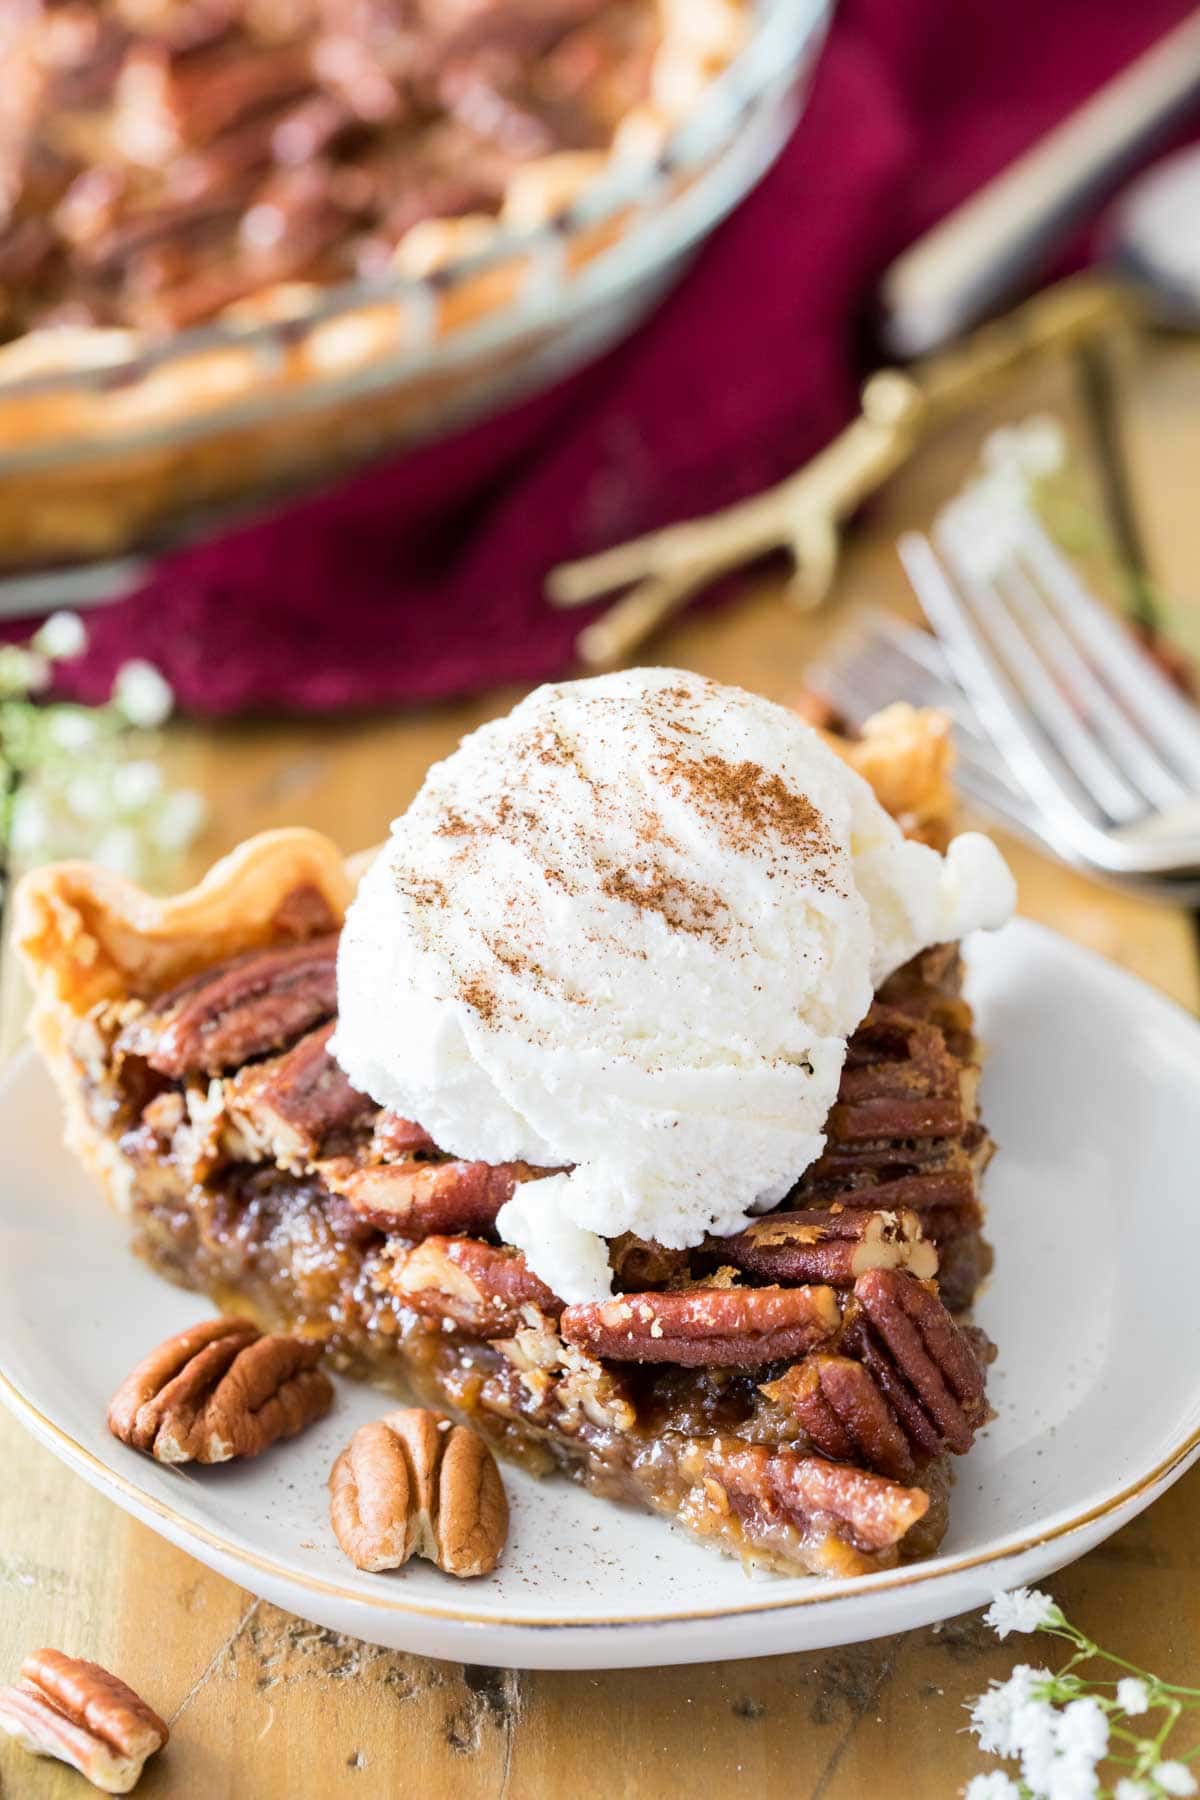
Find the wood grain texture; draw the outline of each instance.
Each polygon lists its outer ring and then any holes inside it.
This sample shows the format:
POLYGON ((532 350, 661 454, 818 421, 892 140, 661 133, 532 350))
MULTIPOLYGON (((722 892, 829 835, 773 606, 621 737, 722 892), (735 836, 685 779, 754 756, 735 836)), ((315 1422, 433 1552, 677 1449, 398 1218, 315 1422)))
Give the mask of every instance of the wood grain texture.
MULTIPOLYGON (((630 1674, 523 1674, 439 1664, 342 1639, 257 1601, 132 1522, 0 1416, 0 1680, 10 1677, 25 1650, 47 1642, 108 1663, 170 1719, 173 1741, 137 1790, 151 1800, 360 1800, 388 1795, 435 1800, 577 1800, 582 1793, 637 1800, 687 1793, 694 1800, 746 1792, 772 1800, 946 1800, 984 1763, 963 1731, 965 1700, 1021 1658, 969 1616, 930 1630, 819 1654, 630 1674)), ((333 833, 350 848, 375 842, 415 790, 428 763, 515 695, 506 692, 442 709, 350 723, 175 728, 166 752, 173 776, 202 785, 213 801, 213 822, 197 866, 255 829, 300 820, 333 833)), ((876 504, 851 541, 834 607, 808 618, 782 608, 775 585, 763 583, 738 606, 692 615, 655 647, 655 655, 783 698, 798 685, 804 662, 867 603, 913 611, 891 545, 900 526, 923 522, 968 467, 992 418, 1054 409, 1087 451, 1073 368, 1062 364, 1021 380, 995 414, 965 420, 930 446, 876 504)), ((1200 1555, 1193 1522, 1200 1495, 1199 1469, 1124 1532, 1049 1584, 1080 1625, 1179 1682, 1200 1683, 1200 1555)), ((1177 465, 1200 441, 1200 360, 1192 344, 1146 345, 1120 368, 1142 529, 1163 577, 1182 587, 1200 571, 1200 517, 1177 465)), ((1013 846, 1025 911, 1118 960, 1193 1009, 1200 1001, 1192 923, 1181 915, 1105 891, 1013 846)), ((86 1790, 72 1772, 30 1760, 6 1741, 0 1744, 0 1793, 23 1800, 75 1800, 86 1790)), ((22 1006, 11 979, 3 987, 4 1039, 11 1046, 22 1006)))

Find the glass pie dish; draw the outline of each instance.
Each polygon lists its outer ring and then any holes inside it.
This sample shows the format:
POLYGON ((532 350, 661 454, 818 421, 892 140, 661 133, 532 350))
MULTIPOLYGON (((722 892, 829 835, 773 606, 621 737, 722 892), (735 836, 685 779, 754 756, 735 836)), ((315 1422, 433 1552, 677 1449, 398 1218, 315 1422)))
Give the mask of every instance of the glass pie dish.
POLYGON ((32 333, 0 349, 0 598, 6 611, 34 610, 45 601, 98 599, 135 581, 144 559, 177 542, 210 533, 290 494, 312 488, 387 450, 420 442, 553 382, 624 337, 667 288, 718 221, 742 199, 776 156, 797 118, 829 11, 828 0, 759 0, 745 43, 659 141, 632 133, 581 186, 565 167, 562 196, 541 194, 539 223, 506 220, 477 247, 464 230, 461 251, 432 267, 318 288, 281 285, 214 321, 154 338, 123 330, 64 327, 32 333))

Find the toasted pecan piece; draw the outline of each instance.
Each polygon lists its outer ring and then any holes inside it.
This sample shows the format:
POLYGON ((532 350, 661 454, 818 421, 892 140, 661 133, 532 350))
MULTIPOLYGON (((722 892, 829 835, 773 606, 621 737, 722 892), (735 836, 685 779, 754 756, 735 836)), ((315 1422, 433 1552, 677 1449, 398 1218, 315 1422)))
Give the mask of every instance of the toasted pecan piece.
POLYGON ((503 1338, 521 1329, 526 1322, 526 1308, 533 1307, 556 1319, 563 1304, 529 1268, 522 1253, 462 1237, 432 1236, 395 1260, 390 1287, 414 1310, 430 1318, 451 1322, 465 1335, 487 1339, 503 1338))
POLYGON ((228 1124, 245 1161, 267 1156, 286 1168, 302 1165, 317 1155, 324 1140, 334 1131, 351 1125, 373 1112, 373 1103, 355 1089, 327 1049, 337 1021, 331 1021, 309 1033, 280 1057, 246 1066, 224 1084, 224 1102, 228 1124))
POLYGON ((338 934, 332 933, 305 942, 251 953, 189 980, 158 998, 123 1028, 114 1045, 117 1056, 139 1056, 158 1072, 177 1080, 190 1073, 213 1074, 243 1065, 249 1058, 277 1049, 336 1012, 336 961, 338 934))
POLYGON ((130 1373, 109 1404, 107 1421, 112 1434, 131 1447, 170 1463, 213 1463, 257 1455, 277 1440, 295 1435, 328 1411, 334 1393, 328 1377, 316 1366, 323 1352, 321 1343, 278 1335, 264 1336, 249 1320, 221 1317, 193 1327, 164 1342, 130 1373))
POLYGON ((712 1474, 733 1499, 779 1515, 809 1536, 824 1532, 846 1541, 869 1558, 892 1551, 928 1510, 929 1496, 922 1488, 906 1486, 875 1473, 798 1452, 740 1443, 727 1450, 718 1439, 719 1452, 709 1460, 712 1474))
POLYGON ((415 1122, 404 1119, 388 1108, 379 1113, 375 1122, 372 1143, 372 1153, 382 1158, 397 1158, 436 1151, 436 1145, 424 1128, 415 1122))
POLYGON ((731 1237, 710 1240, 710 1246, 730 1264, 771 1280, 793 1283, 825 1283, 839 1288, 852 1286, 859 1275, 873 1268, 907 1268, 920 1279, 932 1278, 937 1268, 937 1250, 923 1235, 919 1218, 912 1212, 872 1211, 837 1206, 829 1210, 802 1210, 766 1215, 731 1237))
POLYGON ((800 1355, 832 1337, 839 1328, 840 1314, 834 1290, 826 1285, 797 1287, 727 1288, 699 1287, 684 1291, 625 1294, 608 1301, 577 1304, 563 1310, 560 1328, 563 1338, 601 1359, 706 1366, 754 1367, 779 1357, 800 1355))
POLYGON ((128 1685, 96 1663, 46 1648, 28 1654, 22 1661, 20 1679, 14 1686, 0 1687, 0 1728, 33 1754, 53 1757, 72 1766, 102 1792, 125 1794, 135 1787, 147 1759, 168 1742, 168 1726, 128 1685))
POLYGON ((849 1046, 837 1102, 830 1112, 827 1128, 829 1143, 839 1145, 890 1138, 911 1139, 947 1137, 963 1131, 966 1121, 961 1092, 961 1066, 948 1050, 942 1033, 937 1026, 876 1002, 854 1035, 849 1046))
POLYGON ((869 1177, 878 1171, 864 1171, 858 1180, 805 1180, 799 1194, 813 1205, 826 1208, 832 1205, 876 1211, 916 1213, 925 1235, 937 1240, 927 1221, 932 1214, 945 1227, 955 1218, 963 1231, 980 1226, 983 1216, 975 1173, 967 1166, 944 1166, 906 1175, 886 1175, 873 1180, 869 1177))
POLYGON ((853 1292, 861 1312, 846 1332, 845 1347, 858 1357, 875 1381, 916 1450, 934 1456, 947 1449, 963 1455, 971 1446, 976 1430, 990 1417, 983 1374, 969 1339, 955 1323, 935 1291, 902 1272, 872 1270, 859 1279, 853 1292))
POLYGON ((493 1224, 500 1208, 510 1199, 518 1183, 545 1173, 522 1163, 497 1164, 461 1161, 360 1164, 349 1158, 334 1158, 317 1166, 329 1189, 343 1196, 356 1213, 384 1232, 415 1239, 438 1233, 487 1231, 493 1224))
POLYGON ((862 1464, 894 1480, 910 1482, 917 1471, 907 1439, 868 1371, 858 1362, 844 1356, 817 1352, 791 1367, 775 1381, 763 1385, 762 1392, 795 1417, 807 1434, 815 1450, 832 1459, 862 1464))
POLYGON ((402 1566, 415 1552, 451 1574, 467 1578, 490 1572, 498 1562, 507 1534, 509 1507, 493 1454, 477 1433, 432 1410, 400 1408, 360 1428, 339 1456, 330 1475, 331 1521, 339 1544, 357 1568, 375 1572, 402 1566))

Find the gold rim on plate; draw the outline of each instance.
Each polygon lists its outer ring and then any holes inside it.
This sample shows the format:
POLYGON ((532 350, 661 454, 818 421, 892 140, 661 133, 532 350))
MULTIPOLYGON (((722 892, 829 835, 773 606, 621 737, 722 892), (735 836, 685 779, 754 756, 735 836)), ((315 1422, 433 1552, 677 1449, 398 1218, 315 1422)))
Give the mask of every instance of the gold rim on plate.
POLYGON ((600 1619, 572 1617, 541 1619, 450 1610, 383 1595, 370 1595, 274 1562, 236 1544, 188 1518, 114 1470, 41 1412, 0 1368, 0 1396, 15 1415, 71 1465, 80 1464, 103 1486, 107 1486, 233 1561, 309 1591, 372 1609, 461 1624, 516 1628, 532 1632, 568 1629, 601 1629, 715 1621, 727 1617, 742 1617, 816 1604, 834 1604, 857 1593, 886 1593, 995 1562, 999 1564, 1040 1545, 1057 1541, 1141 1498, 1148 1504, 1154 1488, 1182 1475, 1190 1459, 1200 1450, 1200 1425, 1146 1474, 1090 1508, 1046 1530, 1038 1531, 1000 1547, 861 1578, 860 1585, 832 1594, 816 1577, 810 1581, 814 1591, 715 1609, 600 1619))

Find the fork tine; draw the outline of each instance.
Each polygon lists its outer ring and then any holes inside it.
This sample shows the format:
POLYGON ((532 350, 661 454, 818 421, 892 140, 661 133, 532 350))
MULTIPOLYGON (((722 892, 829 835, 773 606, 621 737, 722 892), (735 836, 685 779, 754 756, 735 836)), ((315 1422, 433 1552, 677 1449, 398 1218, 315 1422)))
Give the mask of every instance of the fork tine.
POLYGON ((1060 622, 1025 565, 1015 560, 998 580, 1027 633, 1059 685, 1082 710, 1093 730, 1104 740, 1123 774, 1157 808, 1174 808, 1187 797, 1187 789, 1136 728, 1098 678, 1060 622))
POLYGON ((957 585, 974 618, 999 653, 1038 726, 1051 741, 1081 787, 1111 821, 1127 825, 1146 813, 1145 804, 1123 779, 1107 753, 1067 700, 1008 610, 999 583, 981 578, 970 570, 970 551, 964 541, 964 528, 948 516, 940 522, 936 533, 938 545, 954 573, 957 585))
POLYGON ((1015 773, 1053 830, 1103 863, 1104 835, 1069 796, 1070 775, 1059 759, 1029 728, 1025 709, 1012 684, 982 646, 975 627, 929 541, 919 533, 907 533, 898 542, 898 552, 915 591, 942 644, 955 675, 966 690, 982 723, 1010 760, 1015 773))
POLYGON ((938 642, 930 633, 907 624, 887 613, 872 611, 867 614, 850 642, 835 644, 829 658, 809 667, 809 677, 855 725, 900 697, 912 704, 933 707, 952 717, 959 758, 971 752, 990 765, 1016 795, 1021 791, 1004 769, 990 737, 979 724, 961 687, 955 683, 938 642))
POLYGON ((1171 684, 1137 642, 1091 595, 1033 515, 1027 512, 1021 521, 1020 544, 1022 554, 1035 569, 1042 585, 1088 658, 1102 671, 1112 690, 1150 738, 1183 774, 1192 792, 1200 788, 1200 712, 1171 684))

